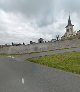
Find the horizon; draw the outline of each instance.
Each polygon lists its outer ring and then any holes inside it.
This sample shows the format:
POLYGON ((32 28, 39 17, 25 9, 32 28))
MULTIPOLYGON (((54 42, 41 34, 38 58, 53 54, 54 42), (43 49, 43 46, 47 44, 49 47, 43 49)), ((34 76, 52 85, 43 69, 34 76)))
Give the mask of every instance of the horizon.
POLYGON ((31 41, 36 42, 40 38, 42 38, 47 41, 51 40, 56 38, 56 35, 60 35, 60 37, 62 37, 66 31, 65 27, 67 24, 69 15, 71 16, 71 20, 73 25, 74 25, 74 31, 76 31, 80 30, 80 24, 79 26, 80 20, 79 21, 80 15, 79 11, 80 12, 79 8, 80 6, 80 2, 79 0, 75 1, 71 0, 61 0, 63 1, 54 0, 48 1, 50 0, 26 0, 28 1, 24 0, 1 0, 0 3, 0 39, 0 44, 11 44, 12 42, 19 43, 23 43, 23 42, 27 44, 31 41))

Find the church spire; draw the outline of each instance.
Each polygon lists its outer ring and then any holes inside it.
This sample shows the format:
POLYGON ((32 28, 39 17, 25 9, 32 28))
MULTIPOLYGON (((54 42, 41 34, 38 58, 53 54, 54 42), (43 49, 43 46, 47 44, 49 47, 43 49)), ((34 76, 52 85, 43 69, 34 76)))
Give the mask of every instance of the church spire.
POLYGON ((68 25, 72 25, 71 22, 70 15, 69 13, 68 25))
POLYGON ((70 12, 69 14, 68 25, 65 27, 71 26, 75 26, 73 25, 72 25, 70 17, 70 12))
POLYGON ((70 11, 69 14, 69 20, 71 20, 70 17, 70 11))

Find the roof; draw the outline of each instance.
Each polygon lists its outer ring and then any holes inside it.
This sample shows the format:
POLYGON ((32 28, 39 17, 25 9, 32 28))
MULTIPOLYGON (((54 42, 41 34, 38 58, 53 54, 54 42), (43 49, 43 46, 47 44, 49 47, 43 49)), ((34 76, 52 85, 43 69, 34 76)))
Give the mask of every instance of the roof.
POLYGON ((68 24, 65 28, 69 26, 75 26, 73 25, 72 25, 70 17, 70 16, 69 14, 68 24))

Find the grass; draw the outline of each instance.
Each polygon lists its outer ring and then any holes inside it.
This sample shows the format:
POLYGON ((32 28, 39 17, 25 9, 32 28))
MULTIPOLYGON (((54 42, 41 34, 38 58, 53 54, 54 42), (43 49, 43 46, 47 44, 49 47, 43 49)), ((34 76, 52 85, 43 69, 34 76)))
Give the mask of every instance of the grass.
POLYGON ((0 54, 0 56, 19 56, 29 54, 36 54, 40 52, 30 52, 32 53, 28 53, 18 54, 6 54, 4 53, 0 54))
MULTIPOLYGON (((29 54, 33 54, 31 55, 36 54, 46 52, 52 52, 58 50, 65 50, 72 49, 70 48, 59 48, 61 49, 51 50, 39 52, 33 52, 20 54, 6 54, 4 53, 0 54, 0 56, 19 56, 29 54)), ((72 48, 76 48, 77 47, 72 47, 72 48)))
POLYGON ((49 67, 51 67, 63 70, 75 73, 80 74, 80 52, 67 52, 63 54, 56 54, 51 56, 47 56, 38 58, 28 59, 28 61, 29 61, 40 64, 45 65, 49 67))
POLYGON ((19 56, 23 54, 6 54, 2 53, 4 54, 0 54, 0 56, 19 56))
POLYGON ((36 54, 41 52, 31 52, 29 53, 25 53, 28 54, 36 54))
POLYGON ((58 50, 67 50, 71 48, 58 48, 60 49, 55 49, 58 50))

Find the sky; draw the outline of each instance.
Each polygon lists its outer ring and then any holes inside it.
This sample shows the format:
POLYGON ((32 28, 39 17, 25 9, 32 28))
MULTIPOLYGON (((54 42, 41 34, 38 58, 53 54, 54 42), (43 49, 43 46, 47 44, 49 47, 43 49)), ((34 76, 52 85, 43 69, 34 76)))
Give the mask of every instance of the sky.
POLYGON ((17 43, 21 43, 25 42, 27 44, 31 41, 37 42, 39 38, 44 38, 42 39, 49 41, 47 40, 55 39, 56 37, 56 35, 60 35, 60 37, 64 34, 66 30, 65 31, 65 26, 66 26, 68 21, 69 13, 70 12, 71 19, 74 26, 74 31, 78 31, 80 28, 80 0, 0 0, 0 44, 11 44, 12 42, 17 43))

